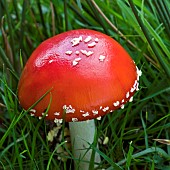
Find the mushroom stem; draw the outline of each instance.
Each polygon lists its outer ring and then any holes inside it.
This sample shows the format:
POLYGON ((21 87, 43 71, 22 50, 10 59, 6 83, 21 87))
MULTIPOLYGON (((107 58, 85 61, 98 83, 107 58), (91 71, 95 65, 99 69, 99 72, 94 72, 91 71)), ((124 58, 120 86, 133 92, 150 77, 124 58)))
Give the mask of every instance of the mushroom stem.
MULTIPOLYGON (((91 144, 94 142, 95 130, 95 124, 94 120, 87 120, 89 121, 75 122, 69 122, 70 133, 72 146, 73 150, 73 154, 75 159, 80 159, 80 162, 74 161, 75 169, 77 168, 83 170, 88 170, 89 168, 89 164, 91 157, 92 153, 92 149, 90 149, 88 151, 89 146, 90 148, 89 143, 91 144), (76 166, 78 165, 79 167, 76 166)), ((97 153, 95 153, 95 157, 94 159, 95 163, 100 163, 101 161, 100 155, 97 153)))

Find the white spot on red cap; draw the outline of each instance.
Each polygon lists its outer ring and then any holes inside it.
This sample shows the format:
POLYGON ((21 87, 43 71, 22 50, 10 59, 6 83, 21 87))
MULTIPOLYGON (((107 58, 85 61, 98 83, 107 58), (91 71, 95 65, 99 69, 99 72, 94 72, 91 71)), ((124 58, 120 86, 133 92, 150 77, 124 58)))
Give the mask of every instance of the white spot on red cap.
POLYGON ((135 89, 133 86, 130 90, 131 94, 132 93, 136 90, 135 89))
POLYGON ((131 96, 129 100, 129 102, 132 102, 133 100, 133 96, 131 96))
POLYGON ((100 120, 101 120, 101 116, 100 116, 95 119, 100 120))
POLYGON ((105 112, 109 110, 109 109, 108 105, 107 107, 105 107, 102 109, 104 113, 105 112))
POLYGON ((130 94, 128 91, 126 94, 126 98, 129 98, 130 94))
POLYGON ((79 51, 76 51, 75 54, 78 55, 79 55, 79 51))
POLYGON ((73 59, 72 65, 75 66, 79 63, 80 62, 78 62, 74 60, 73 59))
POLYGON ((138 76, 142 76, 142 71, 138 69, 137 71, 138 75, 138 76))
POLYGON ((77 62, 81 60, 80 56, 79 58, 76 58, 73 60, 77 62))
POLYGON ((48 61, 50 62, 48 63, 51 63, 55 60, 52 59, 48 61))
POLYGON ((64 105, 63 108, 66 112, 66 114, 70 113, 74 113, 75 111, 74 107, 73 109, 71 105, 68 106, 64 105))
POLYGON ((134 90, 135 90, 138 85, 138 81, 136 79, 135 82, 133 86, 134 90))
POLYGON ((96 44, 96 42, 91 42, 93 43, 89 43, 88 46, 89 47, 94 47, 96 44))
POLYGON ((54 114, 55 116, 59 116, 60 114, 60 112, 55 112, 54 114))
POLYGON ((80 50, 82 54, 86 55, 88 57, 94 53, 91 51, 84 50, 80 50))
POLYGON ((74 67, 75 66, 79 63, 80 59, 81 60, 80 56, 79 58, 75 58, 72 63, 74 67))
POLYGON ((65 54, 70 55, 72 54, 72 51, 68 50, 70 51, 66 51, 65 54))
POLYGON ((35 116, 35 114, 33 113, 29 114, 32 116, 35 116))
POLYGON ((121 105, 121 109, 124 109, 124 105, 121 105))
POLYGON ((97 115, 98 113, 98 111, 96 110, 92 110, 93 115, 97 115))
POLYGON ((48 114, 43 112, 42 111, 42 116, 45 116, 43 115, 48 116, 48 114))
POLYGON ((78 121, 78 118, 72 118, 72 122, 74 122, 78 121))
POLYGON ((104 60, 106 57, 104 55, 100 55, 99 58, 100 61, 104 61, 104 60))
POLYGON ((139 90, 138 86, 139 88, 139 84, 137 80, 135 80, 135 82, 133 86, 134 90, 138 91, 139 90))
POLYGON ((30 112, 36 113, 36 110, 35 109, 31 109, 30 112))
POLYGON ((118 101, 114 102, 113 104, 115 107, 119 105, 121 103, 118 101))
POLYGON ((84 113, 86 111, 80 110, 81 113, 84 113))
POLYGON ((91 36, 87 36, 87 38, 83 41, 86 43, 90 41, 92 39, 91 36))
POLYGON ((42 117, 40 116, 37 118, 42 119, 42 117))
POLYGON ((80 42, 81 40, 82 42, 82 36, 81 36, 77 38, 74 38, 71 40, 72 46, 75 46, 79 44, 80 42))
POLYGON ((54 121, 54 123, 57 123, 55 124, 60 123, 60 125, 63 121, 63 119, 59 119, 55 118, 54 121))
POLYGON ((65 105, 64 104, 63 109, 66 109, 67 106, 65 105))
POLYGON ((139 89, 139 83, 137 83, 136 90, 137 92, 139 89))
POLYGON ((136 67, 137 73, 137 79, 139 82, 139 78, 142 74, 142 71, 138 69, 137 65, 136 67))
POLYGON ((97 38, 95 38, 95 42, 98 43, 99 39, 97 38))
POLYGON ((90 115, 89 112, 87 112, 81 115, 84 117, 86 117, 90 115))

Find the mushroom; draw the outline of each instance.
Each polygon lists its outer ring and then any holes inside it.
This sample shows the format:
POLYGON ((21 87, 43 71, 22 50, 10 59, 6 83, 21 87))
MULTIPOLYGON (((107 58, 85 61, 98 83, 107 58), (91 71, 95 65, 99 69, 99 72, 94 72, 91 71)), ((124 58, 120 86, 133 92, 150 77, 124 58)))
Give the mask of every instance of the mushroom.
MULTIPOLYGON (((69 122, 70 130, 70 134, 74 150, 73 152, 76 158, 82 158, 85 162, 80 163, 78 168, 88 169, 88 163, 92 151, 90 149, 85 156, 86 150, 89 146, 89 143, 93 143, 95 128, 94 120, 95 118, 99 119, 106 114, 124 106, 128 101, 132 102, 134 93, 138 90, 139 80, 141 73, 131 58, 121 45, 110 37, 102 33, 93 30, 84 29, 74 30, 59 34, 46 40, 38 46, 32 54, 27 62, 20 79, 18 87, 18 95, 21 106, 25 109, 29 109, 37 101, 49 90, 51 91, 30 110, 31 115, 37 116, 41 119, 44 114, 44 112, 48 107, 48 112, 44 118, 52 120, 57 123, 64 121, 69 122)), ((100 162, 100 156, 96 153, 95 161, 100 162)))

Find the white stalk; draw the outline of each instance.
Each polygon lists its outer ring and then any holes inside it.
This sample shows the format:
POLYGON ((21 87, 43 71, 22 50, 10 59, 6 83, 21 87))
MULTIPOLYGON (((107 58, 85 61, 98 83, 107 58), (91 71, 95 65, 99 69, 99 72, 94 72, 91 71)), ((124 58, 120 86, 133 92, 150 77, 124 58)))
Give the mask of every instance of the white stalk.
MULTIPOLYGON (((92 144, 94 140, 95 130, 95 124, 94 120, 87 120, 89 121, 75 122, 69 122, 69 126, 71 139, 73 154, 76 159, 80 159, 80 162, 75 160, 74 162, 75 168, 75 169, 77 168, 81 170, 89 170, 89 164, 91 157, 92 153, 92 149, 90 149, 87 153, 87 149, 91 146, 88 143, 92 144), (79 167, 76 166, 79 165, 79 167), (87 162, 84 162, 85 161, 87 162)), ((97 163, 100 163, 101 161, 100 155, 96 152, 94 161, 97 163)))

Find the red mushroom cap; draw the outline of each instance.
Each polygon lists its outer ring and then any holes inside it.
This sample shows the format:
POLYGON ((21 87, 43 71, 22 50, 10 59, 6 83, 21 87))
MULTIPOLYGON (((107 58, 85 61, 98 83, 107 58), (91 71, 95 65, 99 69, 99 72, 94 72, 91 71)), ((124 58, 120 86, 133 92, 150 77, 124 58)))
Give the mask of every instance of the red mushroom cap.
POLYGON ((137 68, 133 61, 125 50, 121 46, 121 45, 107 35, 96 31, 85 29, 78 30, 74 30, 63 33, 60 34, 48 39, 39 45, 39 47, 34 51, 26 64, 20 79, 18 87, 18 95, 21 106, 25 109, 29 108, 49 90, 52 90, 31 110, 31 114, 39 117, 40 119, 43 115, 45 110, 49 107, 48 113, 46 116, 47 119, 55 120, 55 122, 61 122, 64 116, 65 121, 81 121, 96 118, 104 115, 109 112, 119 108, 123 108, 125 103, 128 101, 132 101, 132 97, 135 91, 138 90, 138 81, 141 73, 137 68))

